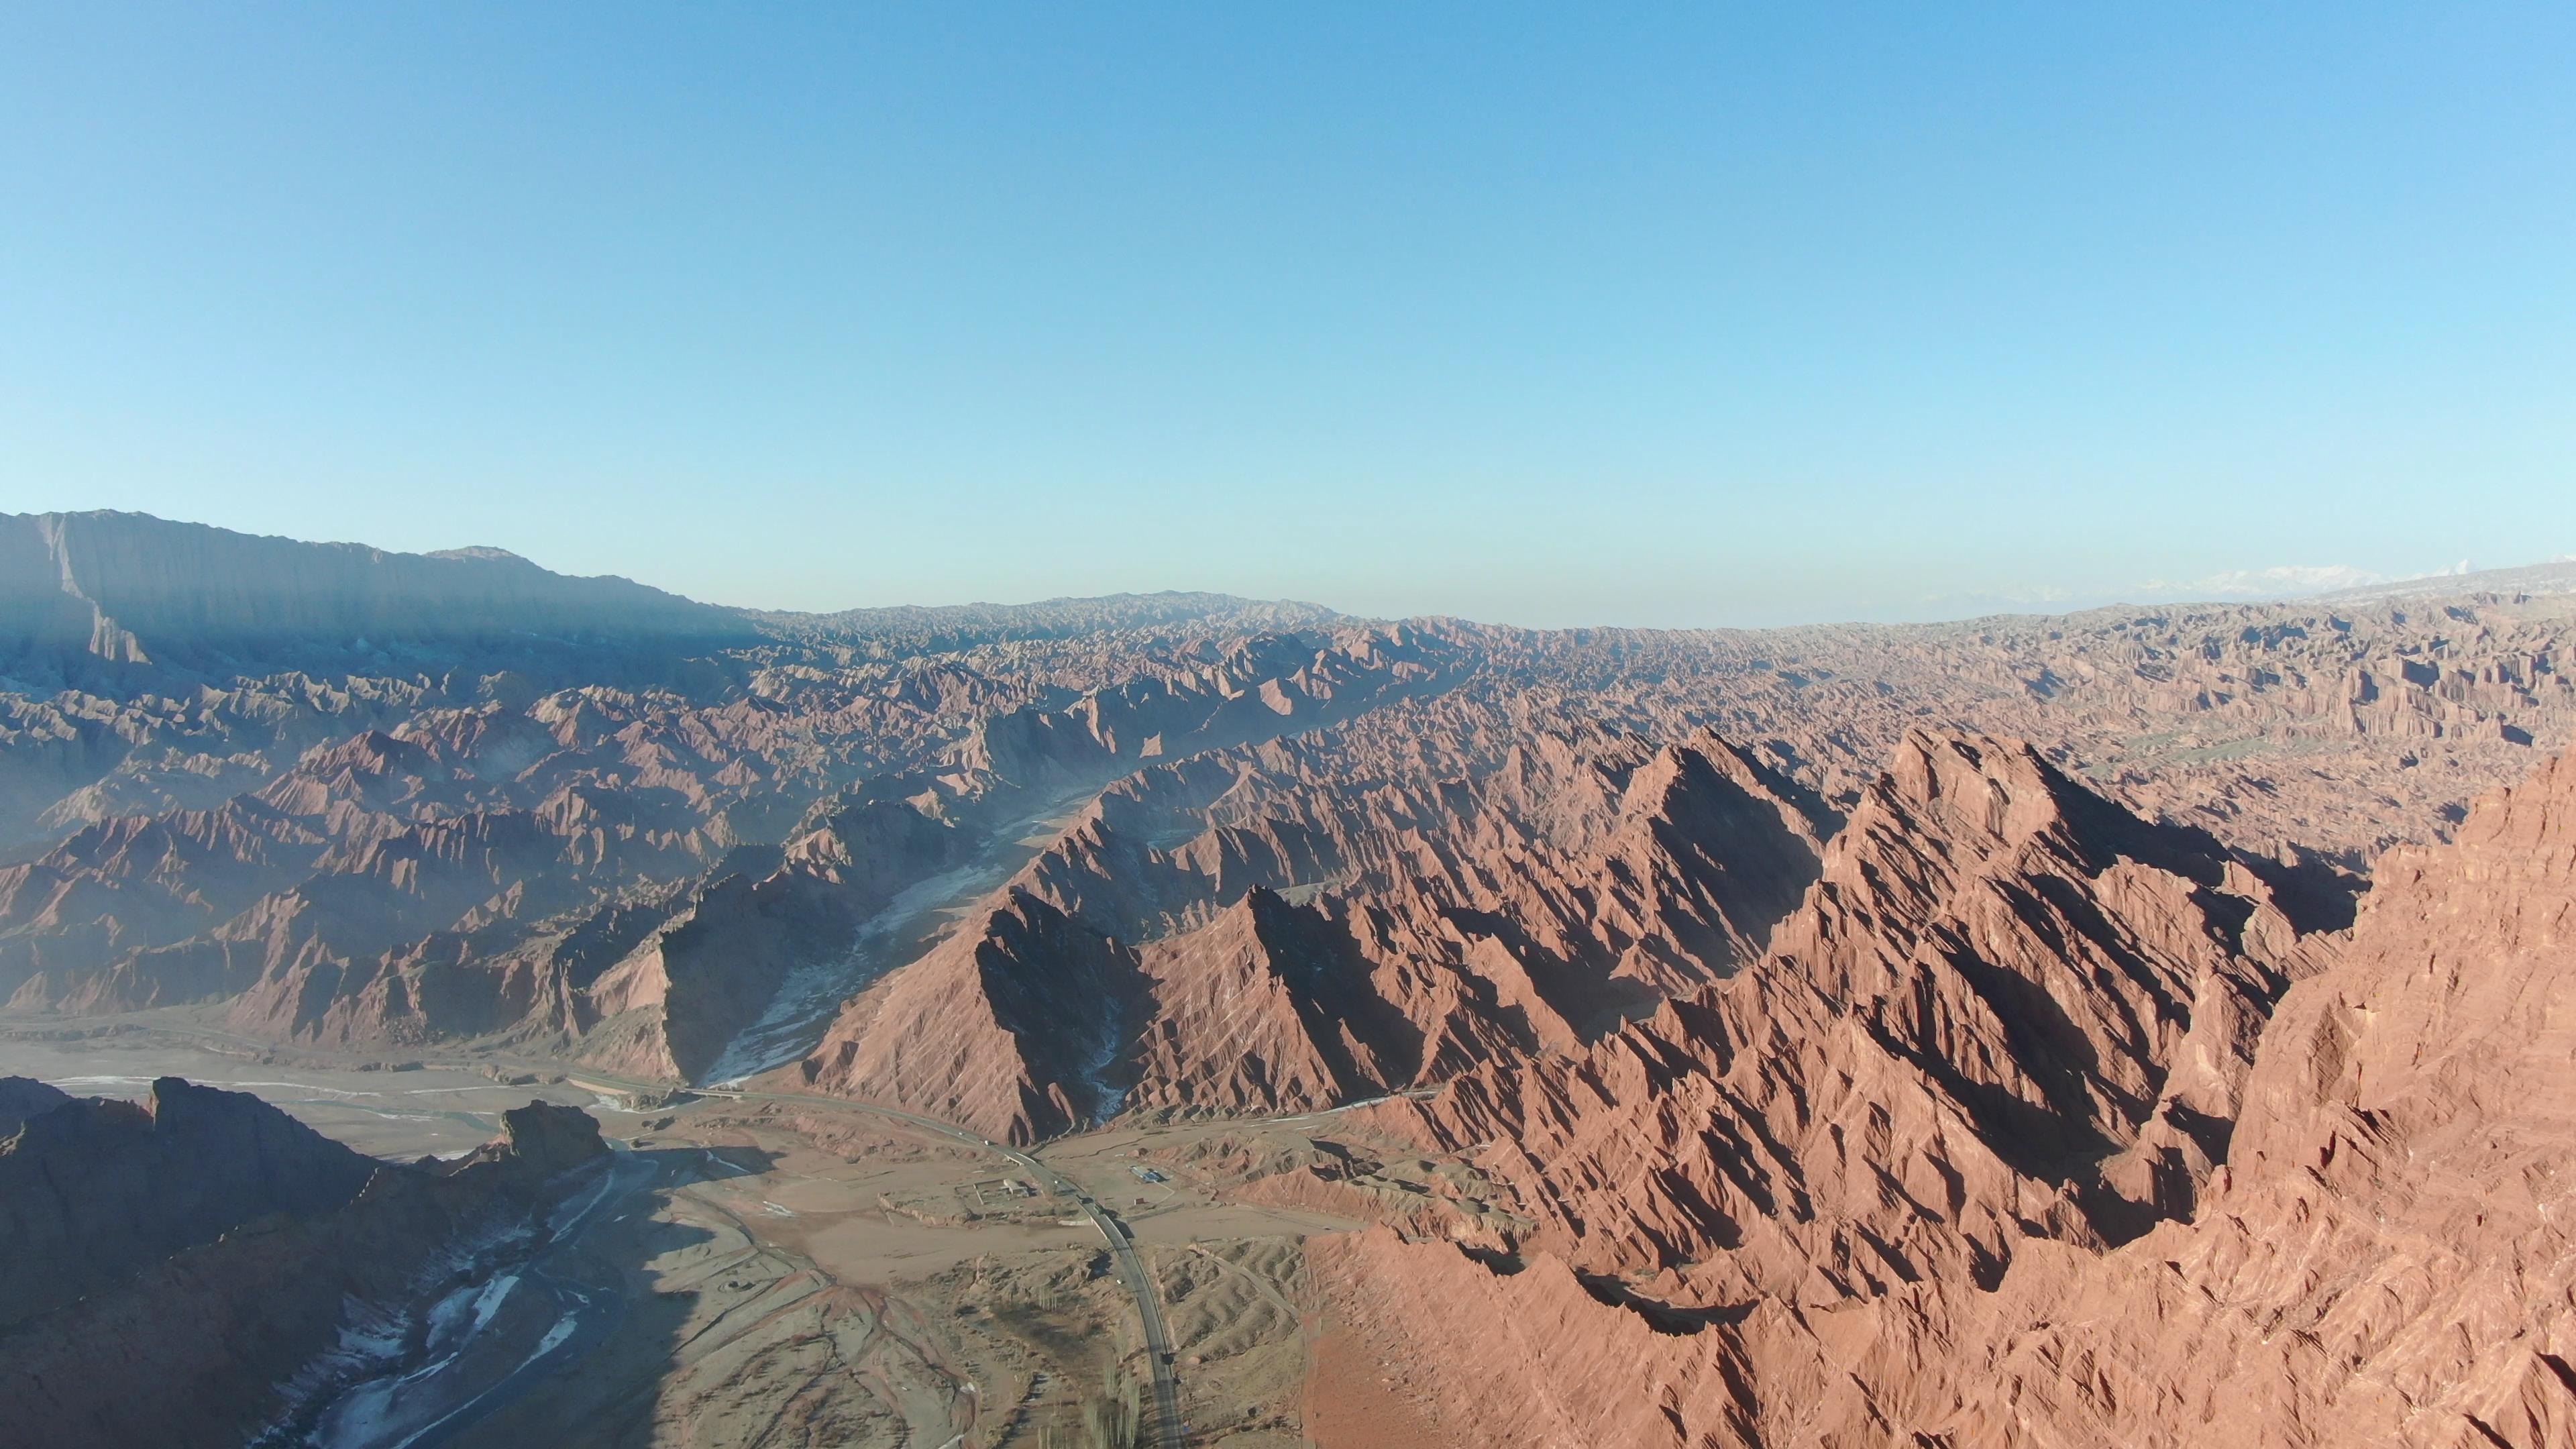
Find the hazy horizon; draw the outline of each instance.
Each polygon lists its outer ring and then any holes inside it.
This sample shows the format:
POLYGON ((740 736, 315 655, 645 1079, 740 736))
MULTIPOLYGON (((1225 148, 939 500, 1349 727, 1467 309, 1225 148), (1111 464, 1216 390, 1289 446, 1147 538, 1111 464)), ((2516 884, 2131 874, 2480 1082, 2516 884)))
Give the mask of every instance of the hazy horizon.
POLYGON ((0 1440, 69 1449, 622 1449, 806 1443, 869 1449, 1686 1449, 1828 1443, 2576 1448, 2576 285, 2576 6, 1648 5, 192 5, 110 2, 0 10, 0 1225, 0 1440))
POLYGON ((259 15, 178 8, 17 13, 0 30, 0 411, 0 508, 115 507, 416 552, 486 541, 574 574, 624 573, 694 597, 814 611, 901 601, 1096 595, 1169 583, 1395 615, 1674 626, 1915 617, 2403 574, 2576 551, 2576 188, 2575 11, 2523 4, 2370 15, 2314 5, 2267 12, 1667 13, 1567 16, 1501 10, 735 13, 573 7, 259 15))
MULTIPOLYGON (((1682 625, 1602 619, 1540 623, 1435 610, 1392 616, 1348 608, 1328 598, 1256 595, 1180 582, 1108 589, 1098 593, 1013 597, 891 599, 807 608, 693 594, 649 577, 613 568, 580 577, 618 577, 704 603, 758 613, 818 615, 874 610, 1004 608, 1122 596, 1209 595, 1233 597, 1245 602, 1313 606, 1355 618, 1457 618, 1472 622, 1538 629, 1627 628, 1656 629, 1729 628, 1755 629, 1846 624, 1955 622, 1995 616, 2052 616, 2114 606, 2211 605, 2292 602, 2360 589, 2575 562, 2576 555, 2554 555, 2547 558, 2480 565, 2462 559, 2450 567, 2389 576, 2369 575, 2346 569, 2277 569, 2182 583, 2160 582, 2124 594, 2070 595, 2058 598, 1990 599, 1991 607, 1940 610, 1948 600, 1928 600, 1922 612, 1871 618, 1823 615, 1746 624, 1723 623, 1682 625)), ((393 549, 367 539, 332 539, 273 533, 300 542, 376 549, 384 552, 426 554, 498 550, 555 573, 570 574, 522 550, 488 540, 418 549, 393 549)), ((162 521, 257 533, 207 520, 144 514, 162 521)), ((72 513, 90 510, 36 509, 36 513, 72 513)))

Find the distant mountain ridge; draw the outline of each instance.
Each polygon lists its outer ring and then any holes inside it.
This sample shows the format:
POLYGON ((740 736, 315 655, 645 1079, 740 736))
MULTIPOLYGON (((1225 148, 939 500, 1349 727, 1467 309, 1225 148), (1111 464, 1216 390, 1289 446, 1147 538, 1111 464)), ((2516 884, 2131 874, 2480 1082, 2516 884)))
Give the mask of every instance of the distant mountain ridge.
POLYGON ((170 674, 210 679, 291 669, 333 673, 437 672, 457 663, 506 664, 511 651, 548 656, 605 649, 668 659, 766 643, 845 648, 874 657, 939 652, 1016 639, 1049 639, 1224 620, 1248 630, 1312 628, 1344 617, 1314 604, 1178 591, 1004 604, 875 607, 826 612, 760 610, 708 604, 617 576, 581 577, 555 573, 503 548, 474 546, 420 553, 250 534, 139 513, 103 511, 0 515, 0 677, 46 686, 98 687, 170 674))
POLYGON ((807 644, 851 646, 878 656, 937 652, 1014 639, 1059 639, 1126 630, 1152 629, 1224 619, 1246 630, 1290 630, 1326 626, 1349 618, 1321 605, 1287 600, 1259 600, 1215 592, 1167 591, 1056 598, 1021 604, 899 605, 820 612, 745 610, 744 614, 773 637, 807 644))
POLYGON ((526 638, 556 644, 749 640, 755 631, 742 614, 615 577, 577 578, 556 574, 500 549, 478 548, 408 555, 355 544, 303 542, 119 512, 0 515, 0 670, 29 677, 62 677, 105 666, 149 666, 208 673, 320 649, 367 661, 379 654, 526 638))
POLYGON ((2341 589, 2315 596, 2319 601, 2360 603, 2442 595, 2476 594, 2552 596, 2576 591, 2576 558, 2562 558, 2532 565, 2429 575, 2341 589))
MULTIPOLYGON (((111 510, 0 515, 0 677, 42 685, 94 685, 135 668, 211 677, 283 667, 379 673, 461 662, 460 650, 490 664, 493 645, 546 649, 648 646, 667 657, 770 642, 844 649, 882 659, 1020 639, 1053 639, 1221 621, 1248 630, 1293 630, 1364 621, 1318 604, 1179 590, 1048 599, 1018 604, 895 605, 812 612, 712 605, 615 575, 584 577, 556 573, 506 549, 481 545, 410 554, 356 543, 312 542, 111 510)), ((2576 558, 2378 583, 2307 596, 2312 602, 2362 604, 2438 595, 2552 596, 2576 592, 2576 558)), ((2140 606, 2112 605, 2073 618, 2140 606)))

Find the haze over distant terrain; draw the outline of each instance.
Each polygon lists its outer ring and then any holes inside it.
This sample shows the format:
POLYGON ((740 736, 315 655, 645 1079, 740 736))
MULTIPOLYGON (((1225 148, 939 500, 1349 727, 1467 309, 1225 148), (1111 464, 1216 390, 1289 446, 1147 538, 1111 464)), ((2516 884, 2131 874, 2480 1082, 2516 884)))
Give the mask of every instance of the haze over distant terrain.
POLYGON ((2316 598, 1760 631, 1534 630, 1190 593, 803 614, 725 610, 615 577, 570 578, 491 548, 415 556, 99 512, 0 516, 0 1063, 52 1081, 0 1082, 0 1275, 25 1287, 0 1333, 0 1406, 58 1443, 389 1445, 449 1422, 488 1445, 705 1443, 779 1426, 839 1443, 1433 1446, 1846 1442, 2198 1444, 2219 1402, 2241 1443, 2565 1444, 2576 1396, 2561 1371, 2576 1135, 2556 1106, 2569 943, 2576 563, 2355 587, 2316 598), (312 1137, 278 1108, 354 1140, 471 1155, 390 1166, 312 1137), (270 1106, 166 1079, 182 1070, 269 1097, 270 1106))
POLYGON ((2500 0, 2424 6, 516 6, 0 8, 0 1449, 2576 1449, 2576 84, 2576 6, 2500 0))

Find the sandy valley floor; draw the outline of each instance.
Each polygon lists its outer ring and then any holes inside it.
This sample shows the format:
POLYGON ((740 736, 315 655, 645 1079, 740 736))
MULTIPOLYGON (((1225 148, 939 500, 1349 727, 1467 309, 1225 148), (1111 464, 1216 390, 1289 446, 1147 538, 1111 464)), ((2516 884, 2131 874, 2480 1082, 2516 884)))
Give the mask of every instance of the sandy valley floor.
MULTIPOLYGON (((525 1340, 459 1362, 495 1366, 414 1395, 407 1417, 348 1422, 335 1444, 357 1449, 433 1424, 418 1446, 899 1445, 945 1449, 1124 1443, 1147 1381, 1132 1306, 1110 1271, 1099 1230, 990 1153, 854 1110, 684 1095, 666 1101, 568 1068, 494 1059, 371 1062, 227 1040, 175 1014, 99 1030, 0 1029, 0 1073, 36 1076, 77 1094, 136 1096, 165 1073, 256 1094, 359 1150, 389 1158, 460 1154, 495 1135, 500 1110, 536 1098, 588 1107, 624 1154, 612 1194, 531 1268, 583 1310, 555 1325, 498 1315, 492 1332, 525 1340)), ((1040 1156, 1130 1222, 1163 1295, 1189 1420, 1206 1442, 1241 1449, 1302 1444, 1313 1324, 1302 1279, 1304 1237, 1354 1226, 1348 1218, 1236 1199, 1242 1163, 1302 1148, 1312 1121, 1273 1127, 1146 1126, 1091 1133, 1050 1144, 1040 1156)))

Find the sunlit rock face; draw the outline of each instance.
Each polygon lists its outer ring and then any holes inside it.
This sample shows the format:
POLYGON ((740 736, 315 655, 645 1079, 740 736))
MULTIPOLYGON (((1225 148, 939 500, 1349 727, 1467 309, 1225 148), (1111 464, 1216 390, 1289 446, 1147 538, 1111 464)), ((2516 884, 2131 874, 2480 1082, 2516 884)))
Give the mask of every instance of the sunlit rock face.
MULTIPOLYGON (((1312 1248, 1327 1361, 1410 1386, 1459 1443, 2563 1443, 2557 1020, 2568 896, 2564 750, 2576 730, 2574 569, 2438 594, 1778 632, 1532 631, 1187 594, 801 617, 712 608, 615 579, 569 579, 488 551, 404 557, 104 514, 0 519, 0 1024, 32 1031, 126 1030, 141 1011, 240 1048, 374 1062, 483 1052, 662 1088, 723 1083, 893 1107, 1024 1145, 1110 1123, 1175 1130, 1331 1111, 1368 1152, 1237 1150, 1243 1198, 1381 1224, 1312 1248)), ((10 1261, 18 1306, 100 1361, 187 1363, 202 1390, 272 1371, 258 1344, 301 1344, 489 1214, 551 1212, 544 1182, 619 1169, 581 1122, 535 1114, 460 1169, 379 1168, 178 1084, 145 1110, 0 1083, 0 1210, 53 1256, 10 1261), (137 1307, 144 1278, 231 1317, 226 1360, 137 1307), (82 1215, 34 1185, 38 1157, 113 1196, 145 1187, 130 1213, 82 1215), (250 1287, 298 1255, 338 1266, 263 1307, 250 1287)), ((240 1441, 255 1395, 193 1426, 135 1399, 129 1442, 240 1441)))
POLYGON ((2560 1367, 2570 1334, 2567 1230, 2576 1130, 2563 1080, 2576 1036, 2576 767, 2561 759, 2475 805, 2452 843, 2390 851, 2350 933, 2299 935, 2238 873, 2206 886, 2141 823, 2106 814, 2010 746, 1930 735, 1909 746, 1828 852, 1824 876, 1763 963, 1570 1061, 1481 1071, 1427 1102, 1373 1109, 1438 1145, 1475 1138, 1533 1226, 1510 1259, 1377 1231, 1320 1250, 1326 1300, 1383 1370, 1411 1375, 1465 1443, 1702 1443, 2555 1445, 2576 1436, 2576 1390, 2560 1367))
MULTIPOLYGON (((1298 1109, 1444 1081, 1485 1064, 1573 1053, 1758 959, 1911 731, 1929 724, 2027 741, 2036 760, 2145 820, 2204 832, 2300 927, 2341 923, 2376 851, 2451 833, 2470 795, 2511 778, 2576 727, 2565 645, 2571 595, 2539 593, 2132 611, 1958 625, 1702 633, 1513 630, 1448 621, 1377 625, 1310 607, 1185 594, 803 617, 714 609, 617 580, 568 579, 488 551, 421 557, 240 535, 129 514, 0 519, 0 841, 0 1001, 16 1014, 87 1015, 192 1005, 246 1036, 351 1049, 501 1042, 641 1077, 710 1081, 808 1061, 807 1077, 919 1102, 965 1101, 928 1061, 886 1077, 860 1037, 877 1016, 978 1002, 1011 1089, 977 1110, 986 1126, 1043 1134, 1120 1110, 1167 1114, 1298 1109), (1057 912, 1064 959, 956 945, 1057 912)), ((2140 1090, 2114 1061, 2076 1091, 2129 1095, 2074 1112, 2038 1086, 1985 1082, 2089 1142, 2140 1090)), ((2160 1166, 2117 1189, 2132 1204, 2191 1189, 2160 1166)))

